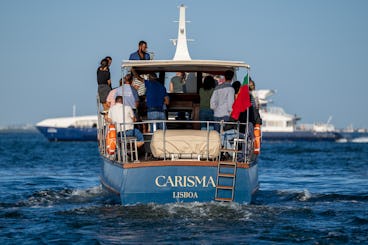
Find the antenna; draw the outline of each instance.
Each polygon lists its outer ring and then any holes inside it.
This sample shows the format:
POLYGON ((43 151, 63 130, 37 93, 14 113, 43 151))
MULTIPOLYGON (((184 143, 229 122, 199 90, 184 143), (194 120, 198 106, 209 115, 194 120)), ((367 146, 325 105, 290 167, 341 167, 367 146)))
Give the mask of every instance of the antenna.
POLYGON ((188 49, 187 44, 186 32, 186 28, 185 11, 186 7, 182 4, 180 7, 179 16, 178 37, 177 40, 172 40, 174 44, 175 46, 176 44, 176 51, 173 60, 191 60, 188 49))
POLYGON ((74 103, 72 109, 73 107, 73 117, 77 116, 76 115, 76 106, 74 103))
POLYGON ((327 124, 331 124, 330 123, 332 119, 332 116, 330 115, 327 121, 327 124))

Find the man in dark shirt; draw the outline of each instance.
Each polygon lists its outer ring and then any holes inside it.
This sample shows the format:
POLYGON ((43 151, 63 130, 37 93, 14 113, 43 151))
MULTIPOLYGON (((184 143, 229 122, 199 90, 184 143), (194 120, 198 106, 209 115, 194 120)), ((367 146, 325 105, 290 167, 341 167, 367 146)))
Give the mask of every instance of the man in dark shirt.
POLYGON ((147 53, 147 43, 143 40, 139 42, 138 49, 137 51, 131 54, 130 55, 129 60, 149 60, 151 59, 150 54, 147 53))
POLYGON ((100 101, 100 102, 103 106, 104 111, 108 110, 109 107, 106 100, 109 93, 111 89, 111 79, 110 72, 108 66, 108 60, 106 59, 102 59, 99 68, 97 69, 97 73, 98 93, 100 101))
MULTIPOLYGON (((157 75, 154 73, 149 74, 149 80, 145 80, 137 74, 133 67, 131 70, 135 78, 139 80, 145 84, 146 88, 146 95, 147 117, 148 120, 167 120, 164 111, 164 104, 167 105, 169 104, 169 98, 166 89, 157 79, 157 75)), ((163 123, 157 123, 156 126, 157 129, 163 129, 163 123)), ((153 130, 153 125, 151 125, 151 133, 153 130)))

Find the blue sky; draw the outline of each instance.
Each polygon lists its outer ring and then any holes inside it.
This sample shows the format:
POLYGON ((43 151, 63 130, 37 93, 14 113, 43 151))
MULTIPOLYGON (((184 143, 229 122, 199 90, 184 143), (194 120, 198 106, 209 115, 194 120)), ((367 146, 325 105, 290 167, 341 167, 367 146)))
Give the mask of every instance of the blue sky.
POLYGON ((315 0, 301 1, 288 0, 272 1, 248 1, 244 0, 214 1, 195 0, 181 1, 169 0, 111 1, 77 0, 15 0, 9 1, 1 0, 0 5, 0 101, 2 108, 0 126, 34 123, 49 117, 71 116, 73 103, 77 106, 77 115, 96 114, 96 71, 100 59, 108 55, 114 59, 111 69, 113 85, 116 86, 120 77, 120 63, 136 50, 138 40, 147 40, 150 51, 155 51, 155 59, 171 59, 176 51, 169 40, 176 37, 177 33, 178 7, 182 2, 187 8, 187 36, 196 40, 188 44, 192 59, 209 59, 242 60, 252 65, 251 74, 258 88, 276 89, 277 93, 273 98, 274 104, 283 107, 287 112, 301 116, 303 123, 324 122, 333 115, 332 123, 339 128, 349 126, 368 128, 367 98, 368 82, 366 71, 368 52, 368 1, 315 0))

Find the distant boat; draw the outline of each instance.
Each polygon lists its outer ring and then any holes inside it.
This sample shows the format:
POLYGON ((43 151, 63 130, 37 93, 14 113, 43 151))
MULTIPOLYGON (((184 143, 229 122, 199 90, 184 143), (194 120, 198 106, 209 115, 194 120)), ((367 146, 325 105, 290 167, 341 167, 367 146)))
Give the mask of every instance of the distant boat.
POLYGON ((352 124, 351 126, 350 124, 348 127, 344 129, 338 130, 337 131, 342 137, 343 138, 339 141, 342 142, 345 140, 347 142, 364 143, 368 142, 368 130, 364 128, 353 128, 352 124))
POLYGON ((330 122, 331 118, 325 123, 303 124, 299 125, 297 123, 300 119, 300 117, 286 113, 283 108, 268 105, 270 101, 268 97, 272 96, 275 92, 274 90, 257 90, 255 93, 259 100, 260 108, 260 114, 263 122, 262 125, 262 140, 282 140, 305 141, 335 141, 341 138, 341 134, 337 132, 334 126, 330 122))
POLYGON ((82 116, 68 117, 52 118, 46 119, 36 124, 36 128, 50 141, 97 141, 97 117, 95 114, 90 116, 82 116))

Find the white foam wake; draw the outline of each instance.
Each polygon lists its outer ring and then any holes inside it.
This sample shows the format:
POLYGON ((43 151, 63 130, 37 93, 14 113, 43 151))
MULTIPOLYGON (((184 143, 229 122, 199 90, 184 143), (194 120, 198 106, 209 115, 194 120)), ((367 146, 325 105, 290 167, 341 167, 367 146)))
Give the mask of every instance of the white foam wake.
POLYGON ((353 139, 352 140, 351 142, 358 143, 368 143, 368 137, 362 137, 353 139))

